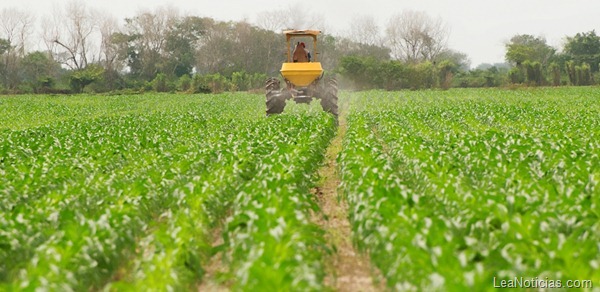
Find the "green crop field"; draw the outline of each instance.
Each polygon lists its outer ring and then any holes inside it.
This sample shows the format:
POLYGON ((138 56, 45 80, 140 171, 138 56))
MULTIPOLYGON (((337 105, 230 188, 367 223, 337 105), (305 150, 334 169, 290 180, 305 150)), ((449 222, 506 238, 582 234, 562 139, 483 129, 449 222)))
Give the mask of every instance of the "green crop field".
POLYGON ((226 289, 246 291, 318 291, 330 288, 331 255, 337 252, 317 218, 325 218, 314 189, 323 182, 318 170, 327 162, 325 152, 336 135, 342 140, 336 160, 340 203, 345 202, 355 248, 369 258, 373 270, 390 290, 489 290, 520 277, 556 286, 600 284, 600 89, 592 87, 550 89, 341 92, 339 124, 315 102, 309 106, 289 104, 282 115, 264 117, 264 95, 237 93, 213 95, 152 94, 128 96, 0 96, 0 290, 75 290, 160 291, 203 290, 208 277, 226 289))

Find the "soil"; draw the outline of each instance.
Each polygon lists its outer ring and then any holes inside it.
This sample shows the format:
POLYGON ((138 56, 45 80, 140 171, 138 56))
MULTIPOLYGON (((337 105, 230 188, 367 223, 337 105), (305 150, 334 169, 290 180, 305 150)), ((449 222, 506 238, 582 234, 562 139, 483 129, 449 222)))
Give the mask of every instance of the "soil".
POLYGON ((326 285, 337 291, 385 291, 385 284, 383 278, 377 270, 371 266, 368 256, 363 254, 356 250, 352 243, 352 235, 350 223, 348 219, 348 208, 346 203, 337 192, 340 180, 337 170, 336 158, 342 148, 341 144, 346 130, 345 118, 341 116, 337 135, 332 141, 326 153, 326 163, 319 171, 322 181, 319 187, 313 189, 321 208, 322 216, 317 216, 316 222, 326 231, 326 239, 334 252, 328 260, 327 267, 328 274, 325 280, 326 285))
MULTIPOLYGON (((198 291, 205 292, 216 292, 228 291, 232 290, 224 283, 219 280, 219 276, 227 272, 227 267, 223 264, 222 253, 218 253, 213 255, 208 263, 205 267, 205 273, 202 278, 202 282, 198 286, 198 291)), ((212 236, 213 238, 213 248, 216 248, 224 243, 222 235, 222 228, 216 228, 213 232, 212 236)))

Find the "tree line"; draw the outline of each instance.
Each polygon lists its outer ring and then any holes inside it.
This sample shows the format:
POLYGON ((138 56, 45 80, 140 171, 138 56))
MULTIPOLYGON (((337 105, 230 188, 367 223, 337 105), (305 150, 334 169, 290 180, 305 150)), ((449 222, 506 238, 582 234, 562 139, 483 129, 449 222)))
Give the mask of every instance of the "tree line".
MULTIPOLYGON (((4 8, 0 13, 0 93, 49 93, 177 91, 194 93, 260 89, 268 76, 277 76, 281 64, 285 59, 285 41, 279 30, 285 27, 320 27, 323 21, 317 17, 299 13, 300 9, 289 8, 297 12, 292 14, 282 11, 263 12, 257 25, 244 21, 218 21, 211 18, 180 14, 175 8, 163 8, 139 13, 120 22, 109 14, 94 11, 81 2, 74 1, 42 20, 40 35, 41 48, 30 50, 30 42, 35 31, 36 20, 27 12, 12 8, 4 8)), ((372 16, 358 16, 353 18, 347 36, 321 35, 319 46, 319 60, 329 73, 336 73, 346 86, 358 89, 380 88, 389 90, 406 89, 503 86, 511 84, 542 85, 588 85, 596 83, 600 58, 600 40, 594 30, 567 38, 565 47, 562 53, 546 44, 545 38, 517 34, 506 46, 506 64, 482 66, 470 71, 467 55, 448 48, 449 28, 440 18, 432 18, 423 12, 405 11, 391 17, 384 28, 380 28, 372 16)))
POLYGON ((548 44, 544 38, 525 34, 515 36, 506 44, 505 63, 497 64, 483 64, 472 70, 466 70, 460 65, 464 57, 459 54, 442 54, 437 58, 414 63, 396 59, 384 60, 379 60, 369 57, 363 58, 348 56, 342 58, 339 71, 352 80, 354 85, 360 89, 380 88, 389 90, 408 89, 464 87, 495 87, 521 85, 526 86, 577 86, 596 85, 600 80, 599 66, 600 62, 600 37, 593 31, 578 33, 565 39, 565 45, 562 52, 548 44))

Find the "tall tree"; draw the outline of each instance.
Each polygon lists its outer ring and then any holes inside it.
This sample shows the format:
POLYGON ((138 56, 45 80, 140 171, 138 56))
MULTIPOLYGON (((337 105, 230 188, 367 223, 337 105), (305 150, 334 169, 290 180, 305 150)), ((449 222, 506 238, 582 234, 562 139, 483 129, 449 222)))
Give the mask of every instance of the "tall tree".
POLYGON ((596 35, 595 30, 589 31, 591 32, 578 33, 573 37, 567 37, 567 42, 564 48, 564 51, 570 59, 574 60, 578 64, 588 63, 592 72, 599 72, 600 54, 600 36, 596 35))
POLYGON ((367 45, 374 46, 382 46, 382 40, 380 28, 373 16, 362 15, 364 16, 354 16, 350 23, 350 29, 347 34, 348 38, 354 42, 367 45))
POLYGON ((511 38, 510 42, 506 44, 506 53, 505 57, 507 61, 516 66, 521 66, 526 61, 539 62, 544 68, 555 54, 555 49, 548 45, 543 37, 535 37, 531 35, 524 34, 522 35, 516 35, 511 38))
POLYGON ((25 55, 27 42, 33 30, 34 17, 29 12, 11 8, 4 8, 0 13, 0 38, 6 39, 13 47, 21 58, 25 55))
POLYGON ((120 59, 126 61, 132 75, 148 81, 153 79, 157 74, 163 71, 164 60, 167 58, 166 51, 167 37, 169 32, 176 24, 179 17, 179 12, 171 8, 160 8, 152 12, 143 12, 132 18, 126 18, 125 33, 122 35, 117 34, 114 39, 115 43, 120 49, 120 59))
POLYGON ((413 64, 425 61, 434 61, 440 53, 444 51, 447 47, 447 42, 449 35, 449 29, 440 18, 433 19, 424 12, 407 10, 393 16, 389 19, 386 29, 386 35, 392 55, 395 59, 402 60, 408 63, 413 64))
POLYGON ((19 62, 25 55, 26 51, 27 41, 32 32, 34 17, 28 12, 12 8, 5 8, 0 11, 0 40, 3 40, 0 44, 0 72, 0 83, 9 89, 15 89, 18 85, 20 81, 20 73, 19 62))
POLYGON ((163 68, 164 73, 169 75, 178 77, 190 74, 194 66, 195 60, 195 52, 197 48, 197 44, 200 39, 207 29, 204 20, 198 17, 184 17, 176 20, 170 30, 166 32, 166 40, 165 49, 166 57, 165 64, 163 68))
POLYGON ((99 15, 98 20, 100 36, 101 40, 100 47, 100 56, 99 58, 106 70, 113 71, 113 70, 120 71, 122 68, 118 61, 118 48, 112 40, 114 35, 121 32, 120 26, 117 20, 112 15, 108 14, 102 14, 104 15, 99 15))
POLYGON ((51 56, 47 53, 37 51, 28 54, 24 57, 21 63, 22 67, 22 82, 23 82, 32 88, 35 93, 43 93, 46 91, 51 89, 59 76, 61 69, 60 64, 51 59, 51 56))
POLYGON ((46 22, 52 26, 44 29, 44 38, 49 50, 53 52, 54 58, 70 68, 74 70, 79 70, 84 68, 90 63, 97 61, 95 55, 99 48, 98 41, 94 38, 97 27, 94 17, 95 12, 86 6, 84 2, 78 1, 72 1, 67 4, 64 11, 57 11, 53 14, 54 18, 46 22))
POLYGON ((100 44, 100 55, 99 57, 100 65, 104 67, 104 74, 103 79, 105 83, 105 90, 111 90, 118 89, 121 78, 120 73, 124 69, 125 62, 119 59, 119 48, 113 37, 116 35, 121 33, 121 28, 116 18, 109 14, 98 14, 98 20, 101 43, 100 44))

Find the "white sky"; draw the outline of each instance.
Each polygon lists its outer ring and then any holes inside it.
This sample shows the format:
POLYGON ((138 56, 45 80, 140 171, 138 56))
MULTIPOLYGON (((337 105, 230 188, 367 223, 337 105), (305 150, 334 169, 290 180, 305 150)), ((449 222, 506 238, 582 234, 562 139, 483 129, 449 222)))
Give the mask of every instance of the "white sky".
MULTIPOLYGON (((336 33, 348 30, 350 21, 354 16, 371 15, 377 19, 382 29, 391 15, 406 10, 424 11, 432 17, 440 17, 450 26, 449 48, 468 54, 473 68, 481 63, 504 62, 504 45, 514 34, 529 34, 545 37, 550 45, 560 48, 565 37, 595 29, 600 30, 600 0, 445 0, 411 0, 328 0, 300 2, 296 0, 211 0, 83 0, 88 6, 107 11, 120 19, 133 16, 141 10, 153 10, 157 7, 169 5, 179 9, 182 13, 214 18, 220 20, 237 20, 246 19, 253 23, 260 12, 284 9, 299 3, 308 10, 323 16, 327 29, 336 33)), ((16 8, 34 12, 39 20, 45 15, 49 15, 54 7, 63 7, 69 0, 0 0, 0 8, 16 8)))

